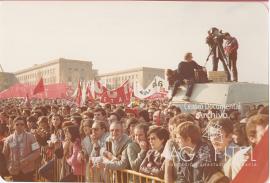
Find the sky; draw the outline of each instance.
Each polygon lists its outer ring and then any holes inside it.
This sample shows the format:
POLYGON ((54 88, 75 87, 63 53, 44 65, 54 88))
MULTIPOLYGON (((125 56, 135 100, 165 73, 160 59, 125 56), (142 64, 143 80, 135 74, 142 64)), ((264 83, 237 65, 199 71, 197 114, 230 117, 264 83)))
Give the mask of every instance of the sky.
MULTIPOLYGON (((183 60, 185 52, 192 52, 194 58, 200 65, 204 65, 209 51, 208 45, 204 42, 208 31, 211 27, 217 27, 237 38, 239 43, 238 58, 237 64, 239 75, 239 81, 247 82, 268 83, 268 45, 269 37, 268 11, 265 4, 258 2, 215 2, 147 1, 103 1, 60 1, 56 2, 48 1, 28 1, 22 2, 18 1, 6 2, 0 2, 0 62, 5 72, 13 72, 59 58, 74 59, 92 61, 94 69, 98 69, 99 74, 143 66, 148 67, 177 69, 178 63, 183 60)), ((206 66, 211 71, 212 65, 210 60, 206 66)), ((221 62, 218 69, 223 70, 221 62)))

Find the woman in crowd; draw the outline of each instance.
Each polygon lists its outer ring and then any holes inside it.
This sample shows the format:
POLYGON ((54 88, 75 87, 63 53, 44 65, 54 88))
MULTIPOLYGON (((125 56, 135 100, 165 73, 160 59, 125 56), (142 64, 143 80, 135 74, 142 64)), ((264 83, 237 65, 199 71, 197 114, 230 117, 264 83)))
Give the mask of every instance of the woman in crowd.
POLYGON ((80 152, 82 150, 80 137, 79 128, 77 125, 71 125, 66 127, 67 130, 65 135, 67 135, 66 137, 69 142, 70 142, 69 147, 70 150, 69 151, 70 155, 66 157, 66 162, 71 166, 72 170, 72 172, 68 175, 60 180, 60 182, 68 182, 73 181, 71 182, 80 181, 84 181, 85 171, 85 163, 84 161, 80 161, 80 159, 78 156, 80 152))
POLYGON ((45 116, 41 116, 38 120, 37 125, 38 123, 38 128, 35 130, 33 132, 40 146, 46 146, 47 144, 47 142, 50 138, 50 129, 48 121, 48 118, 45 116))
POLYGON ((64 140, 64 133, 61 127, 62 127, 62 125, 61 116, 58 114, 52 114, 51 121, 51 135, 50 140, 46 141, 48 142, 47 151, 48 152, 54 153, 54 155, 46 164, 42 165, 38 171, 39 175, 48 180, 49 181, 56 181, 54 175, 56 175, 54 168, 56 164, 56 160, 59 164, 60 162, 61 161, 57 161, 63 157, 63 150, 62 143, 64 140))
POLYGON ((158 177, 163 178, 164 174, 164 162, 165 158, 161 156, 162 153, 164 149, 164 147, 166 143, 169 138, 169 131, 162 127, 158 127, 154 126, 153 127, 149 129, 148 133, 149 143, 152 149, 148 151, 146 156, 141 165, 139 171, 146 174, 153 176, 157 176, 158 177))

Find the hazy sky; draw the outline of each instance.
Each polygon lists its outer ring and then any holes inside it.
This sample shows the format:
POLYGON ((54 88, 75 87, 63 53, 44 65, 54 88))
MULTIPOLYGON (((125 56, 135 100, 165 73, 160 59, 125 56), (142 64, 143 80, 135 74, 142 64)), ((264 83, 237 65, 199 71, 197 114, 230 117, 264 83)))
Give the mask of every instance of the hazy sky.
MULTIPOLYGON (((203 65, 208 54, 208 47, 205 43, 205 38, 209 29, 214 26, 220 28, 225 32, 229 32, 238 39, 239 43, 238 59, 239 81, 244 81, 264 83, 268 83, 268 12, 266 7, 263 3, 243 2, 182 2, 178 1, 168 2, 141 2, 107 1, 53 2, 49 1, 41 2, 28 1, 30 2, 0 2, 0 63, 6 72, 12 72, 61 57, 66 58, 92 61, 94 68, 98 69, 100 73, 108 72, 143 66, 162 68, 176 68, 186 51, 192 51, 194 58, 199 64, 203 65)), ((209 69, 213 66, 210 61, 207 65, 209 69)), ((220 63, 218 68, 223 69, 220 63)))

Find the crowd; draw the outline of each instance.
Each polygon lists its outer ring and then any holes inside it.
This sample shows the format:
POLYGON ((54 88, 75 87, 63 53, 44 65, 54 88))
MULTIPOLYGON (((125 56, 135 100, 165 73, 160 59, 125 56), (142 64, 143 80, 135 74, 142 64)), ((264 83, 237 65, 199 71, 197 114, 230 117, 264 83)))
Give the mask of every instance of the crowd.
MULTIPOLYGON (((211 118, 211 115, 196 115, 200 113, 218 113, 223 112, 212 109, 183 112, 178 107, 171 105, 165 101, 142 101, 140 105, 132 105, 134 106, 103 104, 96 102, 80 107, 62 100, 33 100, 26 102, 22 99, 13 99, 0 100, 0 172, 2 177, 11 177, 13 181, 36 181, 37 176, 43 178, 47 181, 54 181, 55 171, 55 162, 61 162, 59 181, 66 182, 72 181, 93 182, 107 182, 111 180, 110 171, 127 169, 163 179, 167 182, 192 183, 226 183, 234 179, 252 153, 253 149, 259 143, 268 127, 268 106, 259 105, 245 114, 241 114, 238 110, 224 110, 229 118, 211 118)), ((119 182, 122 177, 118 176, 115 182, 119 182)), ((129 182, 138 182, 131 178, 129 182)))

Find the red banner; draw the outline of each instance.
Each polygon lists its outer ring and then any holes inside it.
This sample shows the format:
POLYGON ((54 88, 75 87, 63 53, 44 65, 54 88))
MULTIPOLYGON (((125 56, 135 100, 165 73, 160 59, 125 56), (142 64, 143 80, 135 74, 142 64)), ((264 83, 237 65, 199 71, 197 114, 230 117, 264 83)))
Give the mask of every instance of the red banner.
POLYGON ((131 94, 130 85, 128 81, 127 81, 118 88, 117 89, 104 92, 102 96, 101 97, 101 101, 102 103, 119 104, 126 104, 130 103, 131 94))
POLYGON ((26 97, 28 94, 29 98, 47 98, 51 99, 62 98, 66 98, 68 97, 67 93, 69 88, 66 84, 55 84, 45 85, 45 92, 34 95, 33 94, 34 85, 22 84, 18 83, 5 90, 1 92, 0 93, 0 99, 3 99, 17 97, 26 97))
POLYGON ((269 163, 268 165, 269 159, 269 130, 267 130, 264 135, 260 142, 256 145, 254 150, 253 153, 253 157, 249 159, 248 160, 237 175, 232 182, 233 183, 243 183, 241 182, 248 183, 264 183, 268 180, 269 170, 269 163))

